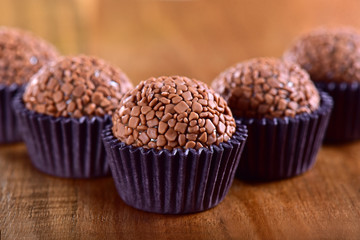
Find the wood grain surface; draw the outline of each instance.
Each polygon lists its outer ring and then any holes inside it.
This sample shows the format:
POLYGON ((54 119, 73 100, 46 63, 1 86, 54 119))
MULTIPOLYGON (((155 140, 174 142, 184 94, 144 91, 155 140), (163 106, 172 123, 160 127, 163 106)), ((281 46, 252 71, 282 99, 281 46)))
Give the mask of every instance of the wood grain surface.
MULTIPOLYGON (((360 239, 360 141, 348 144, 324 146, 320 151, 315 167, 304 175, 282 181, 254 184, 235 180, 229 194, 219 206, 203 213, 179 216, 169 216, 141 212, 125 205, 118 196, 111 178, 88 180, 76 180, 55 178, 41 173, 32 167, 25 146, 21 144, 0 146, 0 239, 305 239, 360 239)), ((99 56, 121 67, 129 76, 135 84, 151 76, 177 74, 197 78, 208 83, 221 71, 235 62, 257 56, 280 56, 296 35, 320 25, 338 25, 345 24, 360 28, 360 3, 356 0, 300 0, 296 1, 274 0, 177 1, 138 0, 132 1, 98 0, 0 0, 0 24, 28 29, 52 42, 65 54, 76 54, 83 53, 99 56)))

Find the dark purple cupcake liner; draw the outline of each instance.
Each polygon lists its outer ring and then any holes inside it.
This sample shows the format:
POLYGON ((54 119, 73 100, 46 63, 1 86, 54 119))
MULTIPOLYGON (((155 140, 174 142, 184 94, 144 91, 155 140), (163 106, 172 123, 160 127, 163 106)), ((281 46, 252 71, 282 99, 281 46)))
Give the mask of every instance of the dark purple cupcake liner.
POLYGON ((333 98, 334 104, 333 110, 325 136, 325 142, 330 143, 338 143, 351 141, 360 139, 360 83, 356 82, 352 83, 322 83, 316 83, 318 88, 326 92, 333 98))
POLYGON ((233 181, 240 158, 247 136, 247 131, 245 126, 238 124, 236 133, 227 143, 222 143, 218 146, 212 146, 208 149, 202 148, 198 150, 192 149, 176 149, 172 151, 164 150, 146 149, 138 147, 129 146, 115 138, 112 133, 111 127, 107 127, 103 132, 103 138, 108 155, 108 159, 118 193, 125 203, 135 208, 145 211, 166 214, 181 214, 198 212, 207 210, 219 204, 225 197, 233 181))
POLYGON ((255 119, 238 118, 242 124, 247 126, 249 136, 236 175, 237 178, 253 181, 267 181, 284 179, 298 175, 310 169, 315 163, 317 154, 321 146, 330 116, 333 104, 332 99, 326 92, 320 92, 321 100, 321 106, 314 113, 308 114, 302 114, 293 118, 255 119))
POLYGON ((107 125, 111 124, 111 120, 110 116, 89 118, 85 117, 78 119, 74 118, 54 117, 34 112, 26 109, 20 95, 15 97, 13 104, 23 138, 26 144, 31 161, 34 166, 41 171, 48 174, 60 177, 69 178, 86 178, 101 177, 109 175, 110 171, 106 159, 106 153, 102 141, 101 135, 102 131, 107 125))
POLYGON ((23 91, 23 87, 15 84, 8 86, 0 83, 0 144, 14 143, 22 141, 21 135, 18 128, 17 123, 17 119, 13 110, 12 101, 16 94, 23 91))

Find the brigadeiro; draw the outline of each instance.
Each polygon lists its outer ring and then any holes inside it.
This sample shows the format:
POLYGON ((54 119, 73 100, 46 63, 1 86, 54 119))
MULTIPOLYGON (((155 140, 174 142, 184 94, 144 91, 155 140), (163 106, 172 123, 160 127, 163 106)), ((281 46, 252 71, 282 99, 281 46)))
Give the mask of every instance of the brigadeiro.
POLYGON ((23 91, 24 85, 30 80, 31 76, 37 72, 44 64, 56 58, 58 53, 54 47, 50 44, 28 32, 22 30, 4 27, 0 27, 0 144, 17 142, 22 140, 17 127, 17 120, 12 110, 11 102, 16 94, 23 91))
POLYGON ((325 92, 318 92, 307 73, 296 64, 290 63, 274 58, 257 58, 239 63, 223 72, 213 81, 212 86, 227 102, 233 113, 235 118, 248 127, 249 135, 237 173, 238 178, 256 181, 279 180, 300 174, 312 167, 315 162, 317 153, 321 145, 332 107, 332 99, 325 92))
POLYGON ((334 98, 334 109, 330 120, 328 129, 326 133, 325 140, 329 142, 342 142, 360 139, 360 33, 354 29, 346 28, 335 28, 331 29, 321 28, 300 36, 284 54, 284 60, 291 61, 297 63, 310 73, 311 78, 319 88, 329 93, 334 98))
POLYGON ((120 70, 97 58, 86 56, 60 57, 54 62, 43 67, 31 80, 25 90, 23 97, 17 96, 14 101, 14 107, 21 126, 24 139, 33 165, 40 170, 51 175, 72 178, 83 178, 107 176, 110 172, 106 159, 105 152, 101 137, 101 133, 105 126, 111 123, 111 115, 119 103, 121 98, 128 90, 132 89, 132 85, 125 74, 120 70))
POLYGON ((113 127, 108 127, 103 133, 105 147, 109 157, 109 163, 118 192, 125 203, 138 209, 146 211, 167 214, 179 214, 203 211, 213 207, 222 201, 231 186, 247 135, 246 127, 236 123, 224 99, 217 94, 204 83, 190 78, 178 76, 164 76, 143 81, 134 89, 126 94, 112 117, 113 127))

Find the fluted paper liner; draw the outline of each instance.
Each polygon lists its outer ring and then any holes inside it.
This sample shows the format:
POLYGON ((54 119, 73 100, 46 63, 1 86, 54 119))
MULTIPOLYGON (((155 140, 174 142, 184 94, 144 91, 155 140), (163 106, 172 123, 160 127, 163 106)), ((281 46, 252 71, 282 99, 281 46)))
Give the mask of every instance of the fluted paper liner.
POLYGON ((351 141, 360 139, 360 83, 356 82, 352 83, 324 83, 316 83, 317 87, 326 92, 333 98, 334 104, 333 110, 325 136, 325 142, 332 143, 338 143, 351 141))
POLYGON ((301 114, 293 118, 255 119, 238 118, 242 124, 247 126, 249 135, 237 173, 236 177, 241 179, 253 181, 266 181, 283 179, 295 176, 305 172, 313 166, 316 160, 317 154, 321 146, 330 116, 333 103, 331 97, 326 93, 320 91, 321 100, 321 104, 318 110, 310 114, 301 114))
POLYGON ((33 111, 26 109, 22 101, 21 96, 16 96, 13 103, 23 137, 27 147, 29 155, 33 165, 42 172, 55 176, 67 178, 87 178, 107 176, 110 172, 106 158, 106 153, 102 141, 101 135, 102 131, 107 125, 111 124, 110 116, 89 118, 83 117, 79 119, 75 118, 55 117, 37 113, 33 111))
POLYGON ((213 207, 220 203, 226 195, 233 181, 235 174, 246 139, 247 135, 246 127, 242 125, 237 125, 237 130, 233 137, 226 143, 222 143, 218 146, 212 146, 208 149, 202 148, 198 150, 192 149, 185 150, 181 149, 176 149, 172 151, 164 150, 147 149, 140 147, 133 147, 121 142, 113 136, 111 128, 107 127, 103 132, 103 138, 108 156, 109 163, 118 193, 125 203, 135 208, 145 211, 166 214, 183 214, 204 211, 213 207))
POLYGON ((13 84, 9 86, 0 83, 0 144, 14 143, 22 141, 21 135, 18 129, 17 124, 17 119, 13 110, 12 101, 15 95, 23 91, 23 87, 13 84))

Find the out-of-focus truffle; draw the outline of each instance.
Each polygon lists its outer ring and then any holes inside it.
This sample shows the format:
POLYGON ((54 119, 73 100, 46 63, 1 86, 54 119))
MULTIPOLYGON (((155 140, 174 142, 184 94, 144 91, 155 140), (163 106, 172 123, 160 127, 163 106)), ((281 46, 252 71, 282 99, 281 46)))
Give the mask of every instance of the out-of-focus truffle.
POLYGON ((45 64, 49 61, 55 60, 58 55, 57 50, 50 44, 26 31, 4 27, 0 27, 0 84, 10 85, 14 83, 18 85, 22 85, 28 82, 33 75, 45 64))
POLYGON ((115 137, 129 145, 147 148, 166 149, 171 150, 175 148, 193 148, 197 149, 228 141, 232 136, 236 129, 236 124, 231 112, 224 99, 217 94, 210 88, 206 84, 196 80, 185 77, 178 76, 151 78, 142 82, 133 90, 127 93, 121 102, 119 107, 115 112, 113 116, 113 133, 115 137))
POLYGON ((279 59, 273 58, 256 58, 251 60, 239 63, 221 73, 213 82, 212 86, 228 103, 235 117, 265 118, 284 117, 293 117, 298 114, 314 112, 319 106, 320 100, 319 93, 310 79, 308 74, 296 64, 285 62, 279 59))
POLYGON ((326 82, 360 82, 360 33, 353 29, 349 28, 339 28, 329 29, 321 28, 300 36, 284 54, 284 59, 298 64, 307 71, 308 71, 313 81, 326 82))
POLYGON ((102 60, 94 57, 84 56, 76 56, 74 57, 61 57, 56 61, 44 66, 38 73, 34 75, 26 89, 24 94, 23 99, 27 108, 36 112, 54 116, 72 117, 79 118, 83 116, 93 117, 94 116, 102 116, 106 114, 111 115, 118 105, 122 97, 128 90, 132 89, 132 85, 125 74, 121 70, 114 67, 102 60))

